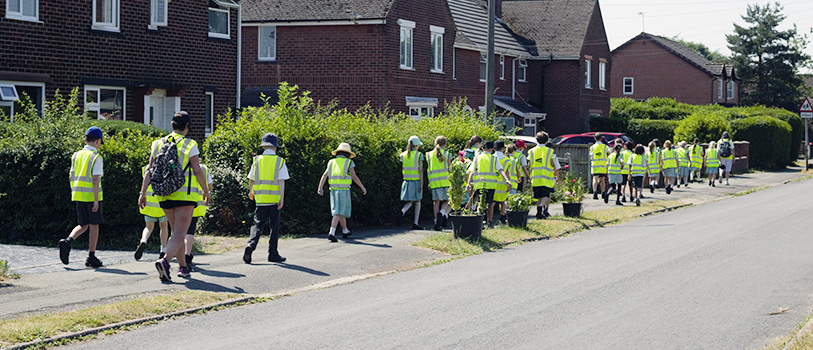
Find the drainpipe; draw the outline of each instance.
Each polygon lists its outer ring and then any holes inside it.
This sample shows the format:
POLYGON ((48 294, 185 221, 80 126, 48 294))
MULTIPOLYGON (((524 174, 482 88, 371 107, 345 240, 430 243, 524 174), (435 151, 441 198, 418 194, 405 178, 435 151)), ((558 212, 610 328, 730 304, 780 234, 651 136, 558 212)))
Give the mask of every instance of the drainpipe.
POLYGON ((241 11, 242 7, 238 3, 237 12, 237 64, 236 71, 237 69, 236 84, 236 108, 239 109, 241 108, 241 68, 242 46, 242 34, 241 11))
POLYGON ((714 83, 717 79, 716 77, 712 76, 711 85, 711 102, 709 103, 713 104, 715 103, 714 92, 714 83))
POLYGON ((512 60, 512 100, 516 100, 516 62, 521 58, 517 57, 512 60))

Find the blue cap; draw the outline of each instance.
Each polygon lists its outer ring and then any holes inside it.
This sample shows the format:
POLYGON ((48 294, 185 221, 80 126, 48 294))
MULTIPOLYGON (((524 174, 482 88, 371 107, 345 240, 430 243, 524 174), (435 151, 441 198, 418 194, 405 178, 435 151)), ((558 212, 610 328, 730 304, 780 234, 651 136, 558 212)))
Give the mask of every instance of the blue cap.
POLYGON ((277 148, 281 148, 278 144, 278 138, 275 134, 271 133, 267 133, 263 135, 262 140, 261 146, 273 146, 277 148))
POLYGON ((103 140, 104 134, 100 128, 96 126, 93 126, 88 128, 85 134, 85 136, 91 135, 97 137, 102 140, 102 145, 104 142, 103 140))

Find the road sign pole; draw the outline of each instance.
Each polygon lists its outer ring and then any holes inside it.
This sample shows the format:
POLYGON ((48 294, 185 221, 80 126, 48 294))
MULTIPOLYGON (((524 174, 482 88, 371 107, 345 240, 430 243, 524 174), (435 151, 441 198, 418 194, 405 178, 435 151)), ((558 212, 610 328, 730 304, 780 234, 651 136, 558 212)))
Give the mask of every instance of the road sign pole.
POLYGON ((808 158, 809 148, 808 131, 809 127, 809 119, 805 117, 805 140, 804 149, 805 169, 806 171, 809 170, 809 162, 808 158))
POLYGON ((813 118, 813 106, 810 101, 807 97, 805 97, 802 104, 799 109, 800 116, 805 122, 805 139, 804 148, 805 170, 809 170, 809 155, 810 149, 808 135, 809 123, 809 119, 813 118))

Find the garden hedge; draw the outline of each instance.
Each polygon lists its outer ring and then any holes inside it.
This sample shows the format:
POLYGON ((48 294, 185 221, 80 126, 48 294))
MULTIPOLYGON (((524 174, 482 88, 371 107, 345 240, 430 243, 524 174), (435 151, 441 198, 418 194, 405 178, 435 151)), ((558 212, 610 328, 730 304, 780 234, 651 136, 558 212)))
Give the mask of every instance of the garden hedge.
POLYGON ((771 170, 780 169, 789 163, 792 129, 789 123, 783 121, 776 118, 764 116, 755 116, 731 121, 731 126, 734 131, 732 136, 734 140, 750 141, 749 150, 749 165, 754 168, 771 170))
POLYGON ((659 120, 637 119, 629 120, 627 132, 636 142, 646 145, 656 137, 662 145, 665 140, 670 140, 674 134, 674 131, 679 122, 671 120, 659 120))
POLYGON ((682 120, 675 129, 673 141, 675 143, 682 141, 692 142, 694 138, 698 138, 702 143, 719 140, 723 132, 731 131, 731 125, 727 119, 723 117, 718 113, 709 114, 701 113, 695 113, 682 120))

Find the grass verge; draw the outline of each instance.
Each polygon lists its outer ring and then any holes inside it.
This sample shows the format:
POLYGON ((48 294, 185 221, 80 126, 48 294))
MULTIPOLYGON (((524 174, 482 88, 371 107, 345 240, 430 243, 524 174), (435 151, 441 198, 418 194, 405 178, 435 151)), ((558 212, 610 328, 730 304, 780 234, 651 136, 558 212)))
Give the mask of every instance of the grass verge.
POLYGON ((220 254, 235 249, 240 249, 246 246, 246 238, 242 237, 215 236, 205 235, 196 235, 194 244, 193 245, 193 252, 197 254, 220 254))
POLYGON ((527 229, 499 226, 492 229, 485 229, 481 238, 475 240, 455 239, 452 232, 446 232, 435 234, 413 244, 415 245, 439 251, 455 256, 466 256, 479 254, 485 251, 494 251, 515 244, 520 244, 527 241, 560 237, 572 233, 593 228, 625 222, 645 213, 690 203, 688 199, 683 200, 665 201, 646 203, 639 207, 635 206, 627 206, 595 211, 584 212, 580 218, 572 218, 558 215, 544 220, 529 220, 527 229))
POLYGON ((45 339, 65 333, 76 332, 107 325, 194 308, 241 297, 241 295, 235 294, 194 291, 183 291, 166 295, 150 296, 104 305, 94 306, 79 310, 38 315, 0 321, 0 347, 8 347, 16 344, 45 339))
POLYGON ((813 334, 809 333, 799 334, 805 325, 809 322, 813 315, 808 315, 804 320, 796 325, 793 332, 790 334, 773 339, 771 343, 760 350, 813 350, 813 334), (795 336, 795 340, 791 345, 791 343, 795 336))
POLYGON ((12 279, 17 279, 20 277, 18 273, 11 271, 9 262, 6 260, 0 260, 0 281, 4 281, 12 279))

